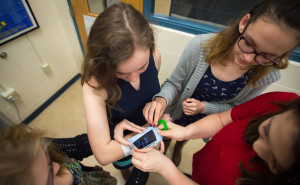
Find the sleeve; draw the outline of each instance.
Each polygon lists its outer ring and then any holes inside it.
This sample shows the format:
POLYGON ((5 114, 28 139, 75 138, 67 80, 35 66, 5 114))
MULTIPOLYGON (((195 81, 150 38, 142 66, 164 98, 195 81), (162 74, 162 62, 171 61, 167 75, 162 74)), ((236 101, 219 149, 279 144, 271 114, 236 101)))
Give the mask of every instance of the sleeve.
POLYGON ((244 91, 242 90, 238 96, 233 99, 231 103, 208 102, 204 101, 205 105, 205 110, 202 112, 205 114, 211 114, 216 113, 223 112, 236 106, 249 101, 254 98, 263 93, 263 91, 273 83, 279 80, 281 77, 280 73, 278 69, 274 69, 274 70, 261 79, 256 83, 257 87, 249 88, 251 87, 247 86, 248 91, 244 91))
POLYGON ((52 143, 57 146, 64 152, 66 153, 66 154, 69 158, 73 158, 77 160, 84 160, 82 159, 90 156, 93 155, 91 148, 89 143, 87 134, 80 134, 82 135, 78 135, 72 138, 50 138, 52 139, 52 143))
POLYGON ((175 69, 172 73, 170 77, 164 82, 161 88, 161 91, 152 98, 155 99, 155 97, 161 97, 165 98, 167 102, 167 106, 171 105, 175 99, 176 99, 177 95, 182 93, 184 89, 184 85, 190 74, 191 74, 195 67, 198 61, 201 50, 200 49, 200 44, 202 39, 202 35, 198 35, 192 39, 185 48, 177 65, 175 69))
POLYGON ((298 95, 294 93, 284 92, 269 92, 271 93, 266 93, 259 96, 245 103, 236 106, 232 109, 231 114, 233 121, 239 120, 245 118, 252 117, 264 114, 273 111, 279 110, 279 107, 275 104, 273 103, 278 102, 287 101, 295 99, 300 97, 298 95))
POLYGON ((240 98, 239 98, 231 103, 226 103, 212 102, 208 102, 204 101, 205 105, 205 109, 203 112, 203 114, 212 114, 216 113, 223 112, 236 106, 237 105, 244 103, 248 101, 249 101, 262 93, 269 85, 267 86, 263 86, 259 88, 252 89, 244 96, 240 98))

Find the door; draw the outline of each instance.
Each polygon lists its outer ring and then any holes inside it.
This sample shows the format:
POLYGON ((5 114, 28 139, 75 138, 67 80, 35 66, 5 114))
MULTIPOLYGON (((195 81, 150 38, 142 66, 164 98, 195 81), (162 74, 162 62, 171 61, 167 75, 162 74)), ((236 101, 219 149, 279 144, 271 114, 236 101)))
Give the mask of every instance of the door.
POLYGON ((141 12, 142 12, 143 8, 143 0, 91 0, 68 0, 72 10, 74 18, 75 19, 81 43, 85 53, 86 51, 86 46, 87 38, 88 36, 87 31, 89 28, 89 21, 91 21, 97 17, 103 10, 112 4, 120 1, 124 3, 132 4, 135 8, 141 12))

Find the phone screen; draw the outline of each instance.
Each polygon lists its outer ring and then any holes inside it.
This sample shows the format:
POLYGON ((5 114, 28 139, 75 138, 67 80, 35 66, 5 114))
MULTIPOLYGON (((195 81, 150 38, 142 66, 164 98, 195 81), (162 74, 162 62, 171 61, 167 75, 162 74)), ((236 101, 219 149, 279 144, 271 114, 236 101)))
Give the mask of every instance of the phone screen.
POLYGON ((156 141, 156 138, 154 132, 153 134, 153 130, 151 130, 144 135, 138 139, 133 143, 136 147, 140 149, 143 148, 156 141))

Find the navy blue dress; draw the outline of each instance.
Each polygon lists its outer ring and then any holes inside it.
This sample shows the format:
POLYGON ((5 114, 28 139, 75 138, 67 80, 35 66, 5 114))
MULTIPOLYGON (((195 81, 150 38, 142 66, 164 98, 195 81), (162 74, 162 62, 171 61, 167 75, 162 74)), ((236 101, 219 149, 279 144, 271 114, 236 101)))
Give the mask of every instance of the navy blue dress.
MULTIPOLYGON (((233 98, 239 93, 241 89, 243 89, 248 82, 249 78, 250 70, 240 77, 235 80, 229 82, 225 82, 218 79, 213 75, 211 71, 211 67, 209 66, 206 71, 202 78, 198 84, 191 98, 197 99, 197 100, 201 101, 205 101, 209 102, 214 101, 223 101, 228 100, 233 98)), ((193 115, 188 116, 183 113, 181 117, 175 121, 174 122, 180 125, 185 126, 197 121, 207 115, 200 113, 193 115)))
MULTIPOLYGON (((140 90, 138 91, 128 82, 124 80, 119 78, 117 82, 121 90, 122 94, 120 99, 117 103, 117 106, 121 109, 113 109, 111 117, 109 121, 110 133, 112 140, 114 136, 114 129, 116 125, 124 119, 126 119, 136 124, 141 126, 147 123, 144 117, 142 112, 144 107, 147 103, 152 101, 152 97, 160 91, 160 86, 158 78, 158 74, 153 57, 150 57, 148 66, 145 72, 140 75, 140 90)), ((131 164, 131 155, 119 161, 114 162, 114 167, 121 169, 128 168, 131 164)), ((125 130, 124 135, 131 133, 125 130)))

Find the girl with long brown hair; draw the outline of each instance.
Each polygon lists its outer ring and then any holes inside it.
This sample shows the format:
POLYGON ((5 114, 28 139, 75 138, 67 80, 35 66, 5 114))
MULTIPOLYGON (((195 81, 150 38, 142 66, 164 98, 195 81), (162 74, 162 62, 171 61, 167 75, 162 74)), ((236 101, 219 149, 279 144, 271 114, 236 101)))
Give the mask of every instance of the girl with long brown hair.
MULTIPOLYGON (((143 115, 142 110, 146 103, 152 100, 152 98, 160 89, 160 85, 158 79, 158 73, 160 66, 161 60, 159 51, 155 49, 154 35, 152 29, 143 15, 132 6, 128 4, 119 3, 121 4, 115 4, 105 10, 98 16, 90 30, 87 43, 87 52, 84 61, 81 81, 83 86, 83 96, 86 114, 88 139, 95 157, 98 162, 102 165, 106 165, 112 163, 118 169, 120 169, 125 180, 127 180, 130 172, 128 167, 132 166, 130 153, 128 146, 122 145, 114 139, 114 127, 121 122, 134 123, 137 125, 142 126, 147 123, 143 115)), ((138 126, 135 131, 141 132, 144 129, 138 126)), ((147 173, 143 181, 147 181, 148 175, 147 173)), ((131 132, 124 132, 127 135, 131 132)))

